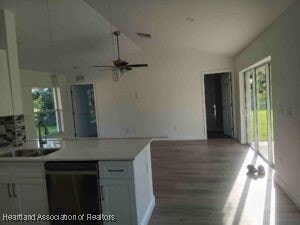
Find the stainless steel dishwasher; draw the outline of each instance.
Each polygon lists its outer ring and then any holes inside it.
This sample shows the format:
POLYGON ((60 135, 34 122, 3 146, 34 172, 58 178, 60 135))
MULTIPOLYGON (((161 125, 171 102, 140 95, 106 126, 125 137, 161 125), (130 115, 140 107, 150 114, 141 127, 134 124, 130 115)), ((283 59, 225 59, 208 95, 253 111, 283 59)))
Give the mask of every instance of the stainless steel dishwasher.
POLYGON ((77 220, 75 221, 60 221, 52 220, 50 225, 63 224, 81 224, 87 225, 102 224, 102 221, 91 221, 86 220, 88 214, 97 215, 101 214, 101 202, 100 200, 98 168, 97 162, 47 162, 45 165, 48 197, 49 205, 50 215, 85 215, 85 219, 82 221, 77 220))

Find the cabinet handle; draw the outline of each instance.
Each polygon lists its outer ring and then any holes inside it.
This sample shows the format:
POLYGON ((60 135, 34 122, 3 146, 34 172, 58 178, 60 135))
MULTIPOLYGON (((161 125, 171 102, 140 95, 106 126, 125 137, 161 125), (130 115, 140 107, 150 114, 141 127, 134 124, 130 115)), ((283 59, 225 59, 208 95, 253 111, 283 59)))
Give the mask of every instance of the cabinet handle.
POLYGON ((100 192, 101 196, 101 200, 104 201, 104 196, 103 185, 100 186, 100 190, 101 194, 100 192))
POLYGON ((124 172, 124 170, 122 169, 118 169, 112 170, 114 169, 109 169, 108 172, 124 172))
POLYGON ((10 184, 7 184, 8 195, 10 199, 12 196, 10 190, 10 184))
POLYGON ((13 193, 13 197, 17 198, 15 197, 17 197, 15 189, 15 184, 12 184, 13 193))

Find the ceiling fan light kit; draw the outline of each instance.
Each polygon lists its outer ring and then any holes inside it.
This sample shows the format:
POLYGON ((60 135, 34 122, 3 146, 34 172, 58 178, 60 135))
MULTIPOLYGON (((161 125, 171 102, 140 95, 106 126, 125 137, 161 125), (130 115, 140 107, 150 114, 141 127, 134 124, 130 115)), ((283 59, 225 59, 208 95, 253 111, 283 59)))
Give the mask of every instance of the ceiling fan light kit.
POLYGON ((113 61, 113 65, 100 65, 94 66, 92 67, 101 68, 106 68, 111 69, 113 73, 112 72, 113 80, 115 81, 119 81, 121 77, 125 72, 133 70, 133 68, 144 67, 148 67, 148 64, 130 64, 126 61, 121 59, 120 56, 119 35, 120 37, 121 33, 120 31, 114 31, 113 34, 116 38, 117 48, 118 57, 117 59, 113 61))
POLYGON ((112 78, 114 82, 117 82, 121 80, 122 72, 121 71, 117 69, 113 69, 112 72, 112 78))

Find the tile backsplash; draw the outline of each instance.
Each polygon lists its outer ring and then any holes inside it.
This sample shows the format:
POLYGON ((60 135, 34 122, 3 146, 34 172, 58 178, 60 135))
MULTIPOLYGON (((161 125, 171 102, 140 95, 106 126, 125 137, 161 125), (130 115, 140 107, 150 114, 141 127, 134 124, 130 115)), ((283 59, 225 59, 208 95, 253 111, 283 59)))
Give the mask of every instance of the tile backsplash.
POLYGON ((2 125, 1 123, 0 128, 0 135, 5 135, 6 133, 6 129, 5 125, 2 125))
POLYGON ((22 113, 21 115, 11 116, 0 117, 0 146, 2 146, 21 145, 26 139, 25 128, 24 116, 22 113))

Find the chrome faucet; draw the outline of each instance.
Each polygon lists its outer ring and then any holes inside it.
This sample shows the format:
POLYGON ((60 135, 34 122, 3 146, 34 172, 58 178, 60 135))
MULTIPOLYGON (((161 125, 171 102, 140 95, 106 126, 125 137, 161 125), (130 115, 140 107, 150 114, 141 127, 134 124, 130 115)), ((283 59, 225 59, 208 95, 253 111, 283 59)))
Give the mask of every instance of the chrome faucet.
POLYGON ((48 129, 44 121, 42 119, 38 124, 38 130, 39 142, 39 146, 42 147, 43 147, 43 145, 47 143, 46 136, 46 135, 50 134, 49 133, 48 129), (44 140, 42 134, 41 130, 42 127, 44 127, 44 133, 45 137, 44 140))

